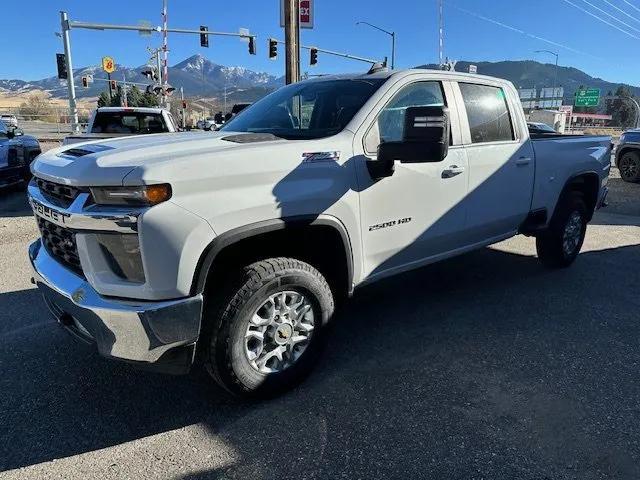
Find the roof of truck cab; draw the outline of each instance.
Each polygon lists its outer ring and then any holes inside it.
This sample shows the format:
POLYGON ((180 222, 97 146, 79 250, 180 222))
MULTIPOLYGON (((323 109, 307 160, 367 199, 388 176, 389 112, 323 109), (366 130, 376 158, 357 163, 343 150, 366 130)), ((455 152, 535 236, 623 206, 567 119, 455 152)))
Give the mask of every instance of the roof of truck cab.
POLYGON ((445 77, 463 77, 471 79, 477 79, 491 81, 502 81, 509 84, 509 81, 497 77, 461 72, 419 68, 412 69, 396 70, 382 70, 372 73, 361 72, 357 73, 351 73, 331 75, 325 75, 306 80, 308 82, 332 80, 351 80, 382 79, 387 79, 391 77, 401 77, 418 73, 436 73, 440 76, 445 77))
POLYGON ((96 110, 99 112, 129 112, 150 113, 161 113, 164 109, 156 107, 100 107, 96 110))

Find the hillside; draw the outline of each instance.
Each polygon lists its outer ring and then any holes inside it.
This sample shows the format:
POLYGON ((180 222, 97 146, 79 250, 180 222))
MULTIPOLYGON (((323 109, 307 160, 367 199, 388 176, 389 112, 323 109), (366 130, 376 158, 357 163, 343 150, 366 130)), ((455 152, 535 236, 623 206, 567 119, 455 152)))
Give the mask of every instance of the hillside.
MULTIPOLYGON (((198 97, 221 98, 226 90, 228 100, 234 102, 253 101, 284 84, 284 77, 277 77, 264 72, 257 72, 238 66, 225 66, 217 64, 200 55, 194 55, 169 68, 169 82, 175 87, 183 86, 186 97, 198 97)), ((554 84, 555 65, 526 60, 522 61, 478 62, 461 61, 456 64, 456 71, 468 71, 469 64, 477 65, 480 74, 505 78, 513 82, 519 88, 550 87, 554 84)), ((600 88, 603 94, 616 90, 621 84, 609 82, 603 79, 593 77, 583 71, 570 67, 558 67, 558 85, 564 87, 566 101, 570 102, 576 90, 581 86, 600 88)), ((51 77, 29 82, 19 79, 0 80, 0 93, 9 94, 21 94, 34 90, 43 90, 55 98, 63 98, 67 96, 66 84, 55 77, 51 77)), ((96 97, 106 88, 106 74, 97 66, 74 69, 78 98, 96 97), (82 88, 81 77, 85 75, 93 75, 95 80, 89 88, 82 88)), ((146 66, 130 67, 117 64, 117 70, 113 75, 114 80, 122 80, 123 74, 128 81, 146 84, 150 82, 140 73, 146 66)), ((632 86, 631 90, 636 96, 640 96, 640 87, 632 86)), ((436 68, 436 65, 424 65, 417 68, 436 68)))

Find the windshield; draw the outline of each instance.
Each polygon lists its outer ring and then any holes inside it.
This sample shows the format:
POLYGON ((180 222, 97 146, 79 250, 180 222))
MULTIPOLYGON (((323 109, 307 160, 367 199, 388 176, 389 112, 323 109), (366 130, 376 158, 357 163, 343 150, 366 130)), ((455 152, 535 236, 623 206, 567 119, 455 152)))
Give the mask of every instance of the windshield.
POLYGON ((309 139, 327 137, 340 132, 386 79, 343 79, 299 83, 286 86, 265 97, 245 110, 220 130, 233 132, 268 133, 287 139, 309 139))

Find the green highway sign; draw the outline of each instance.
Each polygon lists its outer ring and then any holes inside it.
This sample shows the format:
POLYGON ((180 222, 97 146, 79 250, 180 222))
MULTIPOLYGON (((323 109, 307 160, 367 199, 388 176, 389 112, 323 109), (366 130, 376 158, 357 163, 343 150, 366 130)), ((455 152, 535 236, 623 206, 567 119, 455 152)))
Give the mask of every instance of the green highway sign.
POLYGON ((575 97, 575 107, 596 107, 599 105, 600 97, 600 89, 592 88, 588 89, 582 89, 577 91, 575 97))

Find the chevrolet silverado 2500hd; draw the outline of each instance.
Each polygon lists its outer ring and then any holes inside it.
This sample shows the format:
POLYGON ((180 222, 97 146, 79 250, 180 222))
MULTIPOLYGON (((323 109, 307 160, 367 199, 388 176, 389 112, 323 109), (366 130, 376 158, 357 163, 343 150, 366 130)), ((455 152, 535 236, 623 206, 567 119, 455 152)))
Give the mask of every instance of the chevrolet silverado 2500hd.
POLYGON ((516 90, 509 82, 489 77, 441 71, 411 70, 318 78, 286 86, 260 100, 211 136, 191 133, 149 135, 79 144, 46 152, 35 161, 29 195, 42 237, 29 247, 35 280, 55 318, 71 333, 95 345, 102 355, 175 372, 186 372, 194 362, 202 362, 216 381, 237 395, 252 396, 282 391, 304 377, 318 358, 336 299, 348 295, 357 286, 498 242, 519 233, 535 236, 539 260, 551 267, 567 267, 577 258, 592 214, 605 200, 610 162, 610 137, 546 135, 531 139, 516 90))

